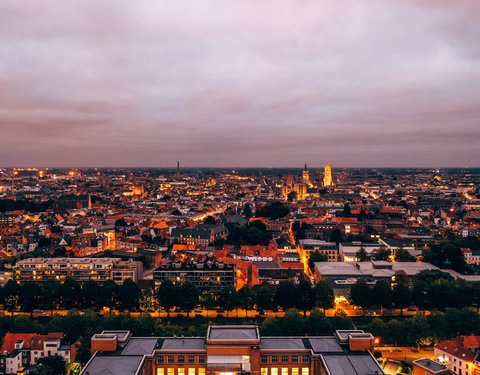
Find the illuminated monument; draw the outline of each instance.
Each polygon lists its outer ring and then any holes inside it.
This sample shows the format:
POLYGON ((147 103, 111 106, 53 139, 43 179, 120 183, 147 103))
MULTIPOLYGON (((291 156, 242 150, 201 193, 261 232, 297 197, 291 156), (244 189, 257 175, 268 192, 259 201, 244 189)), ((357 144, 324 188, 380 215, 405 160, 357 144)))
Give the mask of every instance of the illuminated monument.
POLYGON ((308 185, 309 187, 313 185, 312 184, 310 180, 310 177, 309 172, 307 168, 307 163, 305 163, 305 165, 304 169, 302 173, 302 183, 308 185))
POLYGON ((324 187, 328 187, 333 185, 332 175, 331 170, 331 165, 330 163, 326 163, 325 165, 324 178, 324 187))

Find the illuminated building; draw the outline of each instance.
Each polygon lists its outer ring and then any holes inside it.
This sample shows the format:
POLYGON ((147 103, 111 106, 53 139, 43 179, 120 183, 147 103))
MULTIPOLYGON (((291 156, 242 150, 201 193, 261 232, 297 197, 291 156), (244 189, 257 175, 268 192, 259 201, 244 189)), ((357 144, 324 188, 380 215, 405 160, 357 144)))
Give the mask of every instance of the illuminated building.
POLYGON ((457 375, 476 375, 480 370, 479 362, 477 361, 477 357, 480 346, 480 336, 469 335, 467 336, 459 336, 458 339, 441 341, 434 346, 434 357, 437 362, 447 367, 452 372, 457 375))
POLYGON ((209 326, 206 337, 165 337, 141 338, 131 337, 129 331, 105 331, 92 337, 90 351, 94 354, 83 370, 81 375, 111 373, 129 375, 137 374, 150 375, 303 375, 345 374, 367 375, 384 373, 372 354, 374 339, 372 335, 360 330, 336 331, 334 336, 276 337, 261 337, 257 326, 209 326))
POLYGON ((294 183, 294 180, 293 175, 287 175, 286 182, 287 187, 292 188, 294 183))
POLYGON ((135 282, 142 277, 143 269, 141 262, 129 261, 123 261, 117 258, 30 258, 19 261, 14 267, 14 276, 15 280, 21 283, 30 281, 43 282, 47 280, 55 280, 62 281, 69 277, 79 282, 85 282, 91 280, 102 283, 108 280, 112 280, 118 284, 123 284, 124 281, 129 278, 135 282))
POLYGON ((187 281, 190 282, 201 291, 217 293, 229 286, 236 286, 236 269, 235 264, 229 264, 213 259, 207 259, 204 261, 194 261, 189 263, 177 261, 161 265, 154 270, 153 276, 155 286, 159 287, 164 280, 170 280, 175 284, 181 284, 187 281))
POLYGON ((333 185, 332 174, 331 169, 331 165, 332 164, 329 163, 325 164, 324 175, 324 187, 328 187, 333 185))
POLYGON ((302 180, 303 184, 305 184, 310 187, 312 184, 310 180, 310 177, 309 172, 307 168, 307 163, 305 163, 305 165, 304 169, 302 173, 302 180))

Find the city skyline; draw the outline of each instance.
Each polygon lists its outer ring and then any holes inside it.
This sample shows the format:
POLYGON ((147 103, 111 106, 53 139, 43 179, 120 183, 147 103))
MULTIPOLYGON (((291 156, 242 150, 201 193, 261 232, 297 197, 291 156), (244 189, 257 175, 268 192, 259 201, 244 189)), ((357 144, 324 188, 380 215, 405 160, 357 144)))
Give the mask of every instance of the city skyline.
POLYGON ((191 4, 187 9, 174 2, 139 1, 134 3, 102 1, 93 3, 51 1, 3 1, 0 6, 0 167, 174 167, 179 159, 182 167, 301 167, 306 159, 311 167, 322 168, 327 161, 335 167, 415 168, 480 167, 477 155, 479 137, 480 99, 477 94, 480 85, 479 50, 480 26, 475 20, 480 8, 479 2, 446 3, 409 1, 398 3, 342 1, 332 4, 298 1, 236 2, 207 1, 191 4))

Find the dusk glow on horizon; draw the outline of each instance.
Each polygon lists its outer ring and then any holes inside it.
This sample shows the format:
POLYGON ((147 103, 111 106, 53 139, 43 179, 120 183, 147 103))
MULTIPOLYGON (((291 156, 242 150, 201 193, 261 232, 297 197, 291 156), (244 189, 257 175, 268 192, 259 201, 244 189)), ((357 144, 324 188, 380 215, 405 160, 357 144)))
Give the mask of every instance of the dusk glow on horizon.
POLYGON ((240 167, 301 167, 307 160, 310 167, 322 167, 327 161, 337 167, 479 167, 480 121, 480 1, 443 2, 410 0, 399 2, 342 0, 334 2, 269 0, 265 1, 117 1, 3 0, 0 4, 0 166, 49 166, 174 167, 179 159, 183 166, 240 167))

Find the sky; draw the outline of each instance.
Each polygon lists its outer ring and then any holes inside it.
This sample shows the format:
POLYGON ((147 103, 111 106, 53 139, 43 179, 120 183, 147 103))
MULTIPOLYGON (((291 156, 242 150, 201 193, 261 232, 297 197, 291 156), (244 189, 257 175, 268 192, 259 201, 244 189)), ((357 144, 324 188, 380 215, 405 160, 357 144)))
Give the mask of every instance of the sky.
POLYGON ((480 1, 420 0, 387 1, 383 0, 311 0, 213 0, 209 1, 149 0, 1 0, 0 5, 0 166, 137 167, 175 167, 177 159, 184 166, 235 167, 301 167, 305 161, 314 168, 329 162, 335 167, 480 167, 480 1))

